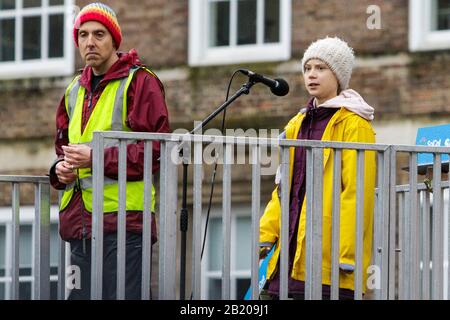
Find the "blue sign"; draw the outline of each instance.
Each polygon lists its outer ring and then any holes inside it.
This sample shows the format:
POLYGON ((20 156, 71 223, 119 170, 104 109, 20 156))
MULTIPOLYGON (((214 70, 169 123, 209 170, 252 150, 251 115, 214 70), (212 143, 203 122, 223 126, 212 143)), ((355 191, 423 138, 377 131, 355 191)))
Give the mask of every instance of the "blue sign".
MULTIPOLYGON (((273 245, 271 250, 270 251, 264 259, 260 261, 259 272, 258 282, 259 286, 259 293, 263 289, 265 284, 267 280, 267 272, 268 264, 273 254, 274 250, 276 246, 274 245, 273 245)), ((251 298, 251 290, 252 292, 251 286, 250 286, 244 298, 244 300, 250 300, 251 298)))
MULTIPOLYGON (((441 147, 450 147, 450 124, 446 124, 448 125, 444 125, 429 127, 419 128, 417 134, 416 141, 416 145, 430 146, 441 147)), ((418 153, 418 165, 432 165, 434 161, 433 154, 429 153, 418 153)), ((444 154, 441 157, 442 162, 449 162, 449 156, 444 154)))

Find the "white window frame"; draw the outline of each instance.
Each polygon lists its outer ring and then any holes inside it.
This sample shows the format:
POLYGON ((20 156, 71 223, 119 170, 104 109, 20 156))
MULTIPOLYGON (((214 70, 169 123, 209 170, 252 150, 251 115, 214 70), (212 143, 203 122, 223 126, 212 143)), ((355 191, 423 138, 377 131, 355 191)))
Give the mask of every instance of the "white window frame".
MULTIPOLYGON (((251 219, 251 207, 240 206, 238 207, 233 207, 233 213, 231 217, 231 229, 230 264, 230 300, 236 300, 242 298, 236 296, 237 294, 236 279, 251 278, 251 268, 244 270, 236 270, 236 242, 237 218, 245 217, 251 219)), ((206 300, 210 299, 208 295, 209 293, 209 280, 214 279, 222 279, 222 270, 216 271, 212 271, 208 270, 209 255, 208 257, 210 242, 207 235, 204 256, 202 260, 201 267, 204 272, 201 273, 201 299, 206 300)), ((210 218, 221 218, 221 208, 212 208, 210 218)), ((202 224, 203 226, 202 230, 203 230, 207 219, 203 218, 202 224)), ((217 249, 221 251, 221 248, 217 249)), ((202 240, 203 242, 203 235, 202 240)))
POLYGON ((7 62, 0 62, 0 80, 43 77, 62 76, 66 76, 73 75, 75 68, 75 63, 74 46, 72 32, 75 9, 74 4, 74 0, 64 0, 64 5, 56 6, 49 6, 49 0, 42 0, 42 6, 35 8, 22 8, 23 0, 16 0, 16 8, 11 10, 0 10, 0 18, 15 18, 15 32, 16 36, 15 41, 15 61, 7 62), (41 58, 33 60, 22 60, 22 17, 39 16, 42 18, 41 38, 41 58), (48 58, 48 43, 49 23, 48 14, 52 13, 64 13, 65 17, 64 30, 64 57, 60 58, 48 58))
POLYGON ((432 17, 434 9, 435 0, 409 0, 409 47, 410 51, 421 51, 442 50, 450 48, 450 30, 442 30, 440 31, 432 30, 433 17, 432 17))
MULTIPOLYGON (((260 18, 257 30, 258 34, 258 44, 246 45, 236 45, 234 37, 236 18, 233 13, 237 4, 236 0, 230 0, 230 9, 232 13, 230 16, 230 23, 232 42, 230 46, 212 48, 208 46, 209 30, 208 0, 189 0, 189 65, 194 66, 221 65, 248 62, 257 62, 282 61, 289 60, 291 56, 291 23, 292 7, 291 0, 280 0, 280 43, 263 44, 262 25, 262 20, 260 18)), ((262 6, 263 0, 259 0, 258 15, 263 16, 262 6)))

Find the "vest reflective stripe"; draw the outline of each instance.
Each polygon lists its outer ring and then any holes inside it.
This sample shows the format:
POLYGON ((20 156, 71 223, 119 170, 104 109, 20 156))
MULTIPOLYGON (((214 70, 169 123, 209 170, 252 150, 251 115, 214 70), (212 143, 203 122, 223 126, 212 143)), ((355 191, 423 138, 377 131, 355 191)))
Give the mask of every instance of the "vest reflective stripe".
MULTIPOLYGON (((82 191, 83 190, 93 188, 93 181, 92 177, 85 177, 87 178, 78 179, 78 183, 82 191)), ((117 182, 119 181, 106 177, 104 177, 104 185, 111 185, 119 183, 117 182)), ((74 182, 66 186, 66 190, 69 190, 73 188, 77 185, 77 182, 74 182)))
MULTIPOLYGON (((92 147, 92 139, 94 131, 132 131, 126 126, 127 103, 127 91, 135 73, 140 68, 132 68, 128 77, 109 82, 98 100, 95 108, 94 108, 83 133, 81 133, 81 123, 86 89, 79 84, 79 77, 75 78, 67 89, 65 98, 66 110, 69 117, 69 142, 75 144, 84 144, 92 147)), ((92 212, 92 190, 93 186, 92 173, 90 168, 86 169, 78 169, 78 180, 67 186, 65 191, 61 200, 60 210, 62 210, 67 206, 71 199, 76 185, 82 190, 82 196, 85 207, 87 211, 92 212)), ((144 208, 144 185, 143 181, 128 181, 126 185, 126 211, 142 211, 144 208)), ((118 181, 104 176, 104 212, 114 212, 118 211, 118 181)), ((105 148, 120 146, 119 140, 115 139, 105 139, 105 148)), ((153 198, 151 206, 153 212, 155 203, 155 189, 153 185, 152 192, 153 198)), ((138 141, 127 141, 127 145, 138 141)))
POLYGON ((78 96, 78 92, 80 87, 80 81, 79 83, 80 76, 77 76, 68 88, 66 94, 69 97, 68 100, 66 99, 66 107, 67 113, 70 120, 73 116, 73 113, 75 108, 76 102, 78 96))

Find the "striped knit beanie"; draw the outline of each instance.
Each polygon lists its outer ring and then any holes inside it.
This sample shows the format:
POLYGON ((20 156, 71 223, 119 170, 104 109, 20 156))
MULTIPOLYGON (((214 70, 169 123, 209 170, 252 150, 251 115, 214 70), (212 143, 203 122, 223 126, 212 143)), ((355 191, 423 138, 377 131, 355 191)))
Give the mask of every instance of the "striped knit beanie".
POLYGON ((122 40, 122 36, 120 27, 115 12, 108 6, 102 3, 96 2, 97 3, 92 3, 84 7, 79 13, 76 18, 74 25, 74 38, 76 46, 78 47, 78 31, 83 23, 90 21, 96 21, 104 25, 108 29, 111 34, 114 41, 117 49, 119 48, 122 40))
POLYGON ((348 88, 355 60, 353 49, 344 41, 337 37, 329 38, 331 37, 325 37, 327 38, 320 39, 312 43, 305 52, 302 61, 302 71, 304 74, 305 68, 305 64, 312 59, 319 59, 326 63, 335 74, 340 86, 341 91, 348 88))

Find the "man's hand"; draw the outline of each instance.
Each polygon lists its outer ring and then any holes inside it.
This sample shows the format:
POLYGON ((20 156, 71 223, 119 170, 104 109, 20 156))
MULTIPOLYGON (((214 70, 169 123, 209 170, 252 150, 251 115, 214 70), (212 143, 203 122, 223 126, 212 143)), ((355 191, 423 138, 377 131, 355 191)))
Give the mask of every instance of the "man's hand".
POLYGON ((91 148, 89 146, 78 144, 74 145, 73 143, 68 146, 62 146, 65 156, 64 158, 65 162, 69 164, 69 168, 73 170, 84 168, 91 168, 92 166, 91 148))
POLYGON ((69 164, 65 161, 61 161, 56 165, 55 170, 55 172, 60 182, 67 185, 71 183, 77 179, 77 174, 71 169, 71 165, 69 164))

